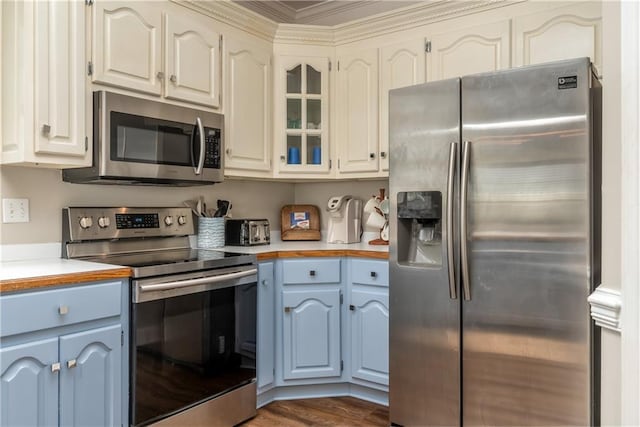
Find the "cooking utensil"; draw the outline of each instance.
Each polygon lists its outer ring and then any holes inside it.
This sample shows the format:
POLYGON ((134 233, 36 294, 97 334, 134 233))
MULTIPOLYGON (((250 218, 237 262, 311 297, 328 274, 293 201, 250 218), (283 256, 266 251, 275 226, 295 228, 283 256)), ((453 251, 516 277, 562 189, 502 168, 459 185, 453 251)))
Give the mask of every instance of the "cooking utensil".
POLYGON ((183 204, 184 206, 189 207, 196 216, 200 216, 197 210, 197 202, 196 202, 192 200, 187 200, 183 202, 183 204))

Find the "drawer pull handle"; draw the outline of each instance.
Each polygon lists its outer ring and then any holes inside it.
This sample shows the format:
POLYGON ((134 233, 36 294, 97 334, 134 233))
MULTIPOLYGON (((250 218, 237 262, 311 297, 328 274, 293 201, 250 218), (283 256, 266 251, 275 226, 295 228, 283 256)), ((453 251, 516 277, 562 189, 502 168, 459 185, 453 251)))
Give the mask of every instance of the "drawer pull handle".
POLYGON ((376 278, 377 277, 377 273, 374 271, 373 270, 370 274, 370 275, 372 278, 376 278))
POLYGON ((67 366, 69 369, 73 368, 77 366, 77 362, 76 359, 72 359, 67 362, 67 366))
POLYGON ((314 276, 316 276, 316 271, 314 270, 310 270, 309 275, 313 277, 314 276))
POLYGON ((349 305, 349 310, 351 311, 355 311, 355 309, 356 309, 354 305, 349 305))
POLYGON ((59 307, 59 311, 58 309, 60 315, 64 315, 68 314, 69 310, 68 306, 64 305, 63 305, 59 307))
POLYGON ((287 306, 285 307, 284 308, 284 312, 286 313, 290 313, 291 311, 291 307, 287 306))
POLYGON ((55 373, 60 371, 61 367, 60 363, 58 362, 51 364, 51 372, 55 373))

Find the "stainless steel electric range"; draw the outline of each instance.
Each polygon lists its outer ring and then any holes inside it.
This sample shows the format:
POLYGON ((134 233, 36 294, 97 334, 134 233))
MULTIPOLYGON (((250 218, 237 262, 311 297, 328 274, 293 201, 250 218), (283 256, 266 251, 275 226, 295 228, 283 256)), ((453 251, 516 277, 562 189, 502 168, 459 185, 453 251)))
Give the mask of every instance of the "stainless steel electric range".
POLYGON ((255 255, 190 248, 188 236, 194 234, 194 220, 189 208, 125 208, 72 207, 63 209, 63 257, 132 267, 130 329, 130 425, 140 426, 155 423, 159 425, 234 425, 256 414, 256 292, 257 272, 255 255))

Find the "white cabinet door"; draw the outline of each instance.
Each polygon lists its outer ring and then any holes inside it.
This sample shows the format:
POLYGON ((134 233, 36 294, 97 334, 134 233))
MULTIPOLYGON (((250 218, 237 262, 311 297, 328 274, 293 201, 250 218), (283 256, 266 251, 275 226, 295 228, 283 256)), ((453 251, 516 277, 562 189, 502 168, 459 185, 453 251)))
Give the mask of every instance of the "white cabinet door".
POLYGON ((35 154, 51 154, 73 156, 84 156, 86 151, 85 138, 88 134, 85 128, 85 114, 90 114, 85 88, 86 65, 85 60, 85 36, 84 3, 75 1, 34 2, 35 10, 35 72, 34 103, 35 117, 34 150, 35 154))
POLYGON ((386 289, 381 291, 352 290, 351 297, 350 311, 352 315, 351 324, 352 356, 352 377, 381 384, 388 385, 389 377, 389 346, 388 342, 389 334, 389 311, 388 292, 386 289))
POLYGON ((348 52, 338 55, 337 85, 336 100, 336 114, 337 128, 336 132, 338 156, 338 170, 340 174, 358 172, 378 172, 378 49, 367 49, 352 53, 348 52))
POLYGON ((569 6, 515 18, 514 22, 515 44, 515 65, 519 66, 580 57, 590 57, 597 69, 601 71, 602 58, 601 45, 602 22, 601 15, 601 2, 586 2, 584 3, 575 3, 569 6))
POLYGON ((380 51, 380 112, 379 116, 380 124, 380 141, 379 154, 380 170, 389 171, 388 109, 389 90, 424 83, 425 79, 425 40, 420 38, 382 47, 380 51))
POLYGON ((283 376, 284 380, 293 379, 331 377, 339 377, 341 373, 340 316, 340 289, 320 290, 309 289, 304 291, 291 291, 283 290, 282 295, 282 301, 284 309, 283 318, 283 349, 284 367, 283 376))
POLYGON ((165 64, 165 96, 170 99, 175 99, 198 104, 214 108, 220 107, 221 55, 222 35, 211 28, 213 23, 209 19, 195 13, 185 11, 180 14, 165 15, 165 49, 166 53, 165 64))
POLYGON ((119 2, 97 1, 92 7, 93 39, 92 57, 94 66, 93 81, 160 96, 162 90, 161 41, 162 8, 155 2, 119 2))
POLYGON ((431 51, 427 56, 427 80, 432 81, 458 77, 471 74, 511 68, 510 51, 510 20, 505 20, 472 27, 459 29, 430 37, 431 51))
POLYGON ((269 173, 271 169, 271 122, 270 118, 271 106, 271 78, 270 65, 271 51, 267 47, 255 45, 235 38, 226 38, 225 111, 225 141, 225 175, 246 176, 248 171, 255 171, 269 173))
POLYGON ((274 111, 275 135, 276 176, 299 176, 303 174, 307 177, 314 175, 320 177, 325 176, 329 171, 329 57, 284 56, 276 56, 276 76, 274 82, 275 106, 274 111))

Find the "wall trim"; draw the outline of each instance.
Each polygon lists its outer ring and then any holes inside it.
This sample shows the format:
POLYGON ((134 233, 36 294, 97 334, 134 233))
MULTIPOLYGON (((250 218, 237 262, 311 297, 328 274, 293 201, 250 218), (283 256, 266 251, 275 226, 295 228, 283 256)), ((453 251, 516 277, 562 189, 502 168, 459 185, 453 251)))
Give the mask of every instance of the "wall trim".
POLYGON ((622 299, 621 292, 617 290, 605 287, 601 285, 588 297, 588 301, 591 306, 591 315, 597 326, 620 333, 621 331, 621 317, 622 299))

